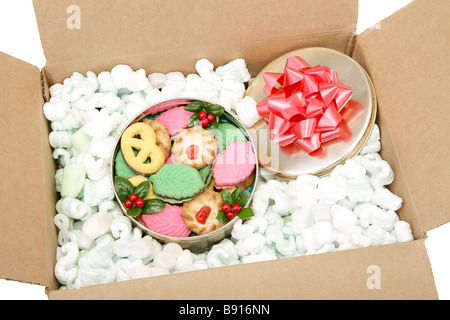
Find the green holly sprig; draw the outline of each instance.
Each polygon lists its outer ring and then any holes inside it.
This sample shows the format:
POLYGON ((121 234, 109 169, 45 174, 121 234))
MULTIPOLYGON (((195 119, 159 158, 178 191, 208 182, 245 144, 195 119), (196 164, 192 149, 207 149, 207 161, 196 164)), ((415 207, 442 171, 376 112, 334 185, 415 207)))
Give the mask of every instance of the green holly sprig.
POLYGON ((204 103, 200 101, 195 101, 183 108, 187 111, 195 113, 190 117, 188 127, 192 127, 197 125, 202 127, 206 129, 217 129, 219 122, 219 117, 225 113, 225 108, 217 104, 210 104, 204 103))
POLYGON ((236 216, 243 220, 247 220, 254 217, 254 211, 250 208, 245 208, 250 197, 249 193, 241 193, 240 188, 236 188, 231 194, 228 190, 222 190, 221 195, 223 202, 222 208, 217 215, 217 219, 223 224, 224 224, 231 220, 236 216))
POLYGON ((161 212, 165 207, 165 203, 161 200, 157 199, 153 199, 143 200, 144 197, 149 193, 150 189, 150 181, 145 181, 141 183, 135 188, 130 181, 122 177, 116 177, 114 185, 117 194, 120 200, 124 205, 127 210, 127 215, 133 218, 137 217, 141 214, 155 214, 161 212))

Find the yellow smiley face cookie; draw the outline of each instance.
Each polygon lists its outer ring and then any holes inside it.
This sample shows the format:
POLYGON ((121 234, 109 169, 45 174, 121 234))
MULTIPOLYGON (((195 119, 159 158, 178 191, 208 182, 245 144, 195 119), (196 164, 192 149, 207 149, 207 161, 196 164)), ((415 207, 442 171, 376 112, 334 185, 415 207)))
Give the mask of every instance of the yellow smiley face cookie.
POLYGON ((144 123, 135 123, 126 129, 123 134, 121 140, 121 151, 124 159, 130 169, 138 174, 147 175, 147 176, 157 172, 165 163, 165 157, 163 151, 156 144, 156 135, 154 129, 150 126, 144 123), (135 154, 134 150, 139 152, 135 154))

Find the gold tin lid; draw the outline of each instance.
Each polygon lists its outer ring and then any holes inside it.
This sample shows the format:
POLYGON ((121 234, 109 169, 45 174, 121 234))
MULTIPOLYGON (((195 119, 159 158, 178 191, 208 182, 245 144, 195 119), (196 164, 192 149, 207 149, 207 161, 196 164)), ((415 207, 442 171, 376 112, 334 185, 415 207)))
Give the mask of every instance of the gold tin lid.
POLYGON ((373 84, 366 71, 354 60, 345 54, 331 49, 319 47, 313 47, 296 50, 283 55, 267 65, 250 84, 246 94, 259 102, 266 98, 264 91, 265 82, 263 76, 265 72, 283 73, 288 58, 292 56, 298 56, 312 66, 320 65, 328 67, 337 72, 340 82, 353 89, 352 100, 359 103, 359 108, 347 108, 341 114, 350 133, 347 139, 341 139, 323 144, 321 149, 312 156, 295 146, 282 148, 276 143, 270 140, 270 130, 264 119, 255 124, 249 131, 256 145, 260 166, 270 173, 278 177, 286 179, 295 179, 302 174, 310 174, 321 176, 329 174, 336 166, 344 163, 348 159, 355 157, 365 145, 371 133, 375 123, 377 110, 377 100, 373 84))

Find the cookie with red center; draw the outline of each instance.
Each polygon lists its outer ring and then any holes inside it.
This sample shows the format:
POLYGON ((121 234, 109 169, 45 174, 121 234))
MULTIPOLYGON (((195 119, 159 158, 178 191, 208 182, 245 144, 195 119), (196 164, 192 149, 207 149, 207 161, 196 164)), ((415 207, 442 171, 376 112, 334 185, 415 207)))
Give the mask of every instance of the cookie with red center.
POLYGON ((214 231, 223 226, 216 218, 218 213, 221 209, 223 204, 222 198, 220 194, 209 189, 205 189, 202 193, 197 196, 192 200, 183 204, 182 217, 185 222, 187 227, 198 235, 206 234, 214 231))
POLYGON ((173 137, 174 142, 172 148, 172 152, 177 163, 182 163, 187 164, 197 169, 201 169, 212 163, 216 155, 217 155, 219 146, 213 133, 199 126, 195 126, 190 128, 182 130, 173 137))

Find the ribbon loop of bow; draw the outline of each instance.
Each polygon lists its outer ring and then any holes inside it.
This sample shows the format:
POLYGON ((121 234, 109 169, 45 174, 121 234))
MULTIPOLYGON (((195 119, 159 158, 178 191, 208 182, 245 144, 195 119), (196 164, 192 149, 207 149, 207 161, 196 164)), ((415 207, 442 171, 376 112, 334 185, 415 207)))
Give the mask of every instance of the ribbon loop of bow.
POLYGON ((294 56, 288 58, 285 66, 284 73, 264 73, 265 84, 264 91, 267 97, 256 105, 258 112, 265 120, 269 127, 271 140, 283 147, 293 144, 309 154, 319 149, 323 143, 339 138, 341 129, 342 117, 340 113, 350 100, 353 93, 352 89, 339 82, 338 74, 334 70, 320 65, 312 67, 300 57, 294 56))

